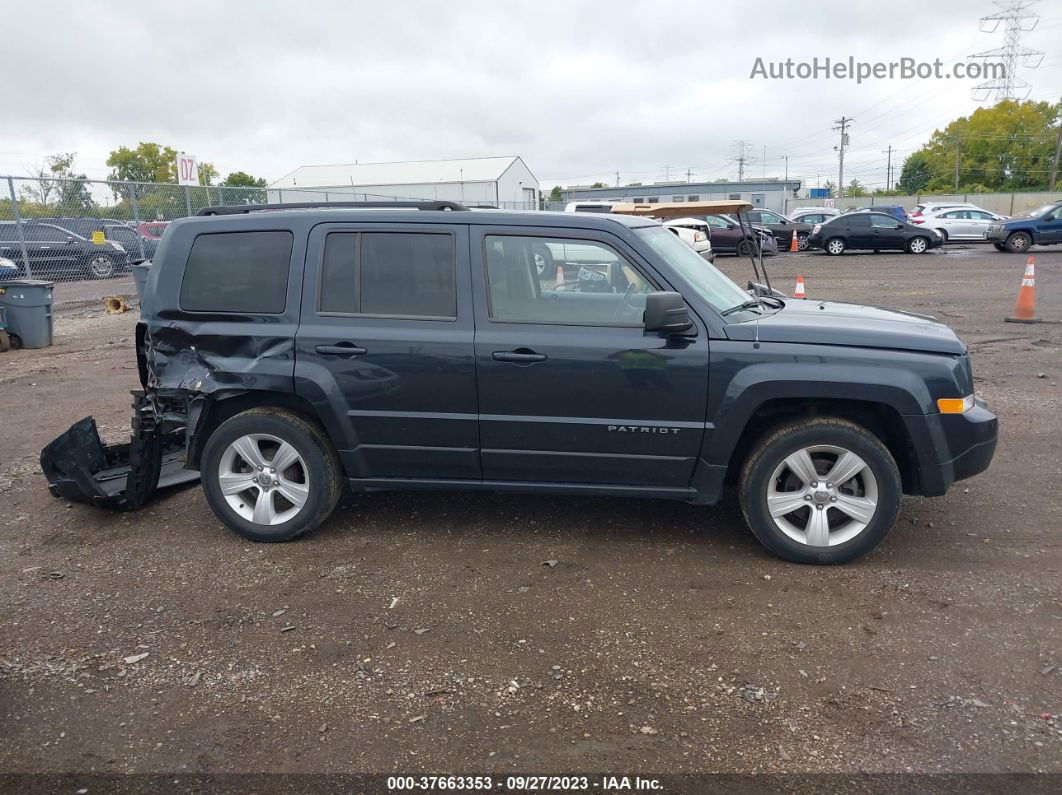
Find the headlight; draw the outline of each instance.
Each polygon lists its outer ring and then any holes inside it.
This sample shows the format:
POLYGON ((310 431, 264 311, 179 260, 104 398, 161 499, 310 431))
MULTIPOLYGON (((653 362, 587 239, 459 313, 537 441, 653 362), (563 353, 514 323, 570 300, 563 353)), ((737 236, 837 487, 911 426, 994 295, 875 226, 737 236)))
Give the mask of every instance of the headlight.
POLYGON ((120 244, 112 241, 108 241, 112 247, 116 250, 121 252, 125 252, 125 248, 120 244))
POLYGON ((694 242, 702 242, 708 239, 707 235, 704 232, 698 231, 694 233, 694 242))

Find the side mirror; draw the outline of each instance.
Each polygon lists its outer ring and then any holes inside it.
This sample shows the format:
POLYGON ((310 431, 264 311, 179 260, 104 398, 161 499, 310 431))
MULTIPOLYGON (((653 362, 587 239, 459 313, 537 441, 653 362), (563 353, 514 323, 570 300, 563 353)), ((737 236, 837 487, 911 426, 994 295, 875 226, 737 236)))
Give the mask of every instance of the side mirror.
POLYGON ((644 331, 661 331, 671 334, 681 334, 690 330, 694 325, 685 302, 679 293, 661 291, 647 294, 643 319, 644 331))

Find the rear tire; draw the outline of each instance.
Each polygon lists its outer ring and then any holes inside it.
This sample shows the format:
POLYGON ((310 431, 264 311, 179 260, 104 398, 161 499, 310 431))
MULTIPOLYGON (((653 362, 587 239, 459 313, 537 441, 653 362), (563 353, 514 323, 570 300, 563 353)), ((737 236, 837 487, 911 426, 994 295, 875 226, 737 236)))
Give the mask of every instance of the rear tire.
POLYGON ((91 255, 85 266, 86 275, 90 278, 95 279, 105 279, 112 278, 116 273, 118 269, 117 263, 109 256, 104 254, 91 255))
POLYGON ((1005 252, 1007 251, 1006 247, 1002 244, 997 242, 993 242, 993 245, 996 250, 1001 252, 1005 252))
POLYGON ((318 527, 334 510, 342 491, 342 469, 332 446, 321 427, 294 413, 280 408, 264 407, 248 410, 222 423, 207 440, 201 460, 201 477, 208 504, 220 521, 237 534, 254 541, 275 542, 292 540, 318 527), (282 456, 284 460, 275 471, 269 466, 282 456))
POLYGON ((798 251, 804 251, 808 249, 809 234, 800 234, 798 233, 797 237, 798 251))
POLYGON ((949 243, 949 237, 947 231, 943 229, 937 229, 936 231, 940 234, 942 238, 944 243, 949 243))
POLYGON ((741 507, 754 536, 771 552, 784 559, 801 563, 833 565, 850 561, 870 551, 882 541, 894 525, 903 495, 898 466, 884 444, 864 427, 834 416, 795 420, 776 429, 755 445, 742 467, 740 482, 741 507), (838 484, 827 479, 840 468, 838 484))

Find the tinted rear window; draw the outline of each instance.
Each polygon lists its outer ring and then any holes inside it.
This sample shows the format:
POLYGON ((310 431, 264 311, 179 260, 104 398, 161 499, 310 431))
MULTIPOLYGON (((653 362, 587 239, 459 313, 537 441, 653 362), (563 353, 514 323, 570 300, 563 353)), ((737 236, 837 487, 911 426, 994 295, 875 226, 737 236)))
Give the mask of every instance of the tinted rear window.
POLYGON ((452 319, 456 317, 454 236, 446 233, 337 232, 327 235, 321 273, 320 312, 452 319))
POLYGON ((285 310, 289 268, 294 236, 288 231, 262 231, 204 234, 197 236, 191 248, 183 279, 180 300, 182 309, 192 311, 280 314, 285 310))

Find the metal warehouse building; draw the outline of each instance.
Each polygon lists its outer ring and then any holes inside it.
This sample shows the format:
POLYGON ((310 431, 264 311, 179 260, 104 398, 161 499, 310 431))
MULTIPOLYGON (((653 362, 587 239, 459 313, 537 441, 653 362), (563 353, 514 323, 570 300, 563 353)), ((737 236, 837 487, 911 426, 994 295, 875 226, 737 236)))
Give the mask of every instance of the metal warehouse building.
POLYGON ((269 202, 378 200, 383 199, 408 200, 450 200, 472 205, 489 205, 511 209, 538 209, 540 184, 519 156, 467 159, 301 166, 270 185, 268 189, 269 202))
POLYGON ((617 200, 644 203, 725 200, 744 200, 755 206, 785 213, 785 199, 795 197, 801 186, 800 180, 763 179, 738 182, 699 182, 695 183, 679 182, 653 183, 644 185, 595 188, 575 186, 562 190, 564 202, 583 200, 610 201, 617 200))

